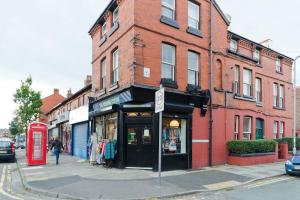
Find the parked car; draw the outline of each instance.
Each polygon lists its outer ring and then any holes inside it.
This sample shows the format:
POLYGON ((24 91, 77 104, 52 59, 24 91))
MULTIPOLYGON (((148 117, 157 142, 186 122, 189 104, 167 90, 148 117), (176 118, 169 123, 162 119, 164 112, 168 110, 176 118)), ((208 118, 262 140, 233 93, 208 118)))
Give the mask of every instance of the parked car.
POLYGON ((15 159, 15 151, 14 142, 9 138, 0 138, 0 159, 1 161, 6 159, 6 160, 8 159, 12 161, 16 160, 15 159))
POLYGON ((285 166, 286 174, 290 174, 288 175, 295 174, 300 174, 300 151, 297 151, 295 155, 291 156, 289 160, 286 161, 285 166))

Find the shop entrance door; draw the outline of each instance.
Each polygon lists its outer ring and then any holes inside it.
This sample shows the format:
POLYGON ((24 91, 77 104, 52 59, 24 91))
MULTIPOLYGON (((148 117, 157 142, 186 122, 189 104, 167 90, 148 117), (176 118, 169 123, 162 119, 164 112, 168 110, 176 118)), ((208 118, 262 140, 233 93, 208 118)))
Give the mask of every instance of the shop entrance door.
POLYGON ((153 158, 153 153, 152 134, 152 130, 150 125, 128 125, 127 128, 127 164, 128 167, 148 167, 152 168, 153 158))

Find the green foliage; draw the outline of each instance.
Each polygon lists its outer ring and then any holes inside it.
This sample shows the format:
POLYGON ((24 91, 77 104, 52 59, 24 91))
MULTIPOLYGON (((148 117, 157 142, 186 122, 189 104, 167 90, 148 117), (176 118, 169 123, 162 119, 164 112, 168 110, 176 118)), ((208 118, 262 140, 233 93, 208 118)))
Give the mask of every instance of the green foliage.
POLYGON ((275 152, 276 146, 276 141, 272 140, 256 140, 252 141, 229 141, 227 144, 228 149, 230 154, 243 154, 260 153, 264 153, 275 152))
POLYGON ((41 107, 42 106, 41 93, 33 90, 32 87, 32 79, 30 75, 25 81, 21 81, 21 87, 17 89, 15 94, 14 95, 14 102, 18 104, 18 108, 16 111, 16 115, 18 119, 18 122, 19 130, 23 130, 20 132, 26 132, 27 128, 27 126, 30 122, 34 121, 39 118, 40 114, 42 114, 41 107))
MULTIPOLYGON (((288 147, 289 151, 292 151, 293 149, 293 138, 283 138, 279 139, 276 139, 274 140, 280 144, 283 143, 288 143, 288 147)), ((296 145, 297 149, 300 149, 300 138, 296 138, 296 145)))
POLYGON ((20 123, 18 117, 15 116, 11 122, 9 124, 9 130, 12 135, 16 135, 22 132, 22 130, 20 130, 20 123))

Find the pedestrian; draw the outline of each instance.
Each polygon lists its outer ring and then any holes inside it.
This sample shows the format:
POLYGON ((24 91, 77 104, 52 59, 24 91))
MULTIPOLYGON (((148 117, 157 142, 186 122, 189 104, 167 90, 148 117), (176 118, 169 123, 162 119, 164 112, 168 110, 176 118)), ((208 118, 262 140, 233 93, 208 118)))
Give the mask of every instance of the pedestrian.
POLYGON ((54 153, 56 157, 56 165, 60 164, 59 163, 59 155, 62 151, 63 150, 64 150, 62 143, 59 139, 59 137, 56 137, 54 141, 53 143, 52 141, 51 151, 54 147, 54 153))
POLYGON ((52 137, 49 141, 47 151, 49 151, 52 146, 52 145, 54 141, 54 137, 52 137))

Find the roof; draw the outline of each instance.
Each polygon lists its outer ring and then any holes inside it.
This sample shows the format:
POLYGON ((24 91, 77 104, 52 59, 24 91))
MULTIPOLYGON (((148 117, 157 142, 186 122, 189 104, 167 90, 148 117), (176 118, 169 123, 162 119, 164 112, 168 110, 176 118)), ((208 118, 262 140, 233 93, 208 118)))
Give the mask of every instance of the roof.
POLYGON ((84 87, 78 91, 68 98, 67 98, 63 101, 52 108, 46 113, 46 115, 55 110, 59 107, 63 105, 69 101, 77 97, 83 93, 91 89, 92 88, 92 84, 88 84, 88 85, 84 87))
MULTIPOLYGON (((118 5, 116 5, 117 1, 118 0, 111 0, 110 2, 100 15, 96 21, 90 29, 88 33, 91 35, 91 34, 93 31, 97 26, 103 19, 104 16, 107 11, 112 9, 118 5)), ((230 21, 229 21, 224 13, 219 6, 216 1, 214 1, 214 5, 216 9, 219 13, 227 25, 228 26, 230 25, 230 21)))
POLYGON ((231 31, 228 31, 229 34, 231 34, 240 39, 245 40, 256 45, 258 47, 266 49, 274 53, 275 53, 284 58, 285 58, 289 59, 293 61, 295 60, 291 58, 272 49, 269 48, 256 42, 242 36, 231 31))

